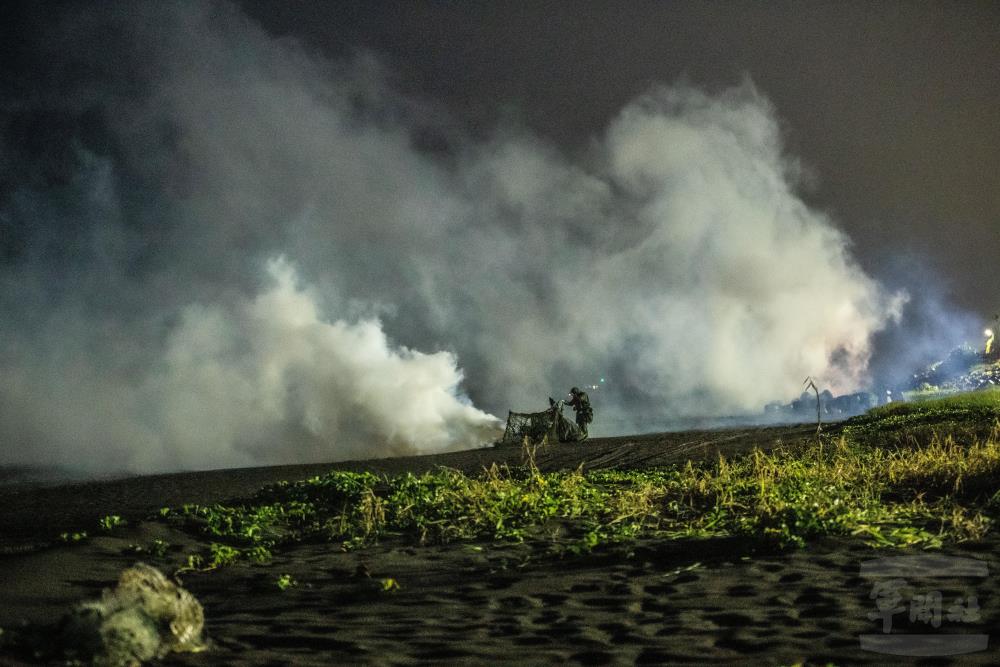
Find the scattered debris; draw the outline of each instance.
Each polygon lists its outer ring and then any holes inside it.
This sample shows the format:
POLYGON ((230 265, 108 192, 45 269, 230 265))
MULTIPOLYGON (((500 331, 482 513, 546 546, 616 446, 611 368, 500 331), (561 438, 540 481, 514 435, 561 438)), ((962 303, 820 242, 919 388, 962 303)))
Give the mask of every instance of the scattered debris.
MULTIPOLYGON (((863 414, 878 405, 900 400, 919 400, 943 395, 982 390, 1000 386, 1000 346, 996 345, 993 331, 989 329, 984 332, 986 340, 982 351, 966 344, 953 349, 941 360, 933 363, 912 374, 907 382, 886 389, 881 395, 869 392, 860 392, 836 397, 828 390, 818 391, 814 383, 811 387, 817 393, 815 397, 805 390, 799 398, 789 403, 773 402, 765 406, 764 412, 772 418, 791 418, 803 420, 815 412, 818 424, 824 417, 833 418, 844 418, 863 414)), ((811 378, 807 378, 805 385, 808 390, 811 378)))
POLYGON ((202 606, 189 592, 172 582, 157 569, 144 563, 139 563, 123 571, 115 588, 105 590, 99 599, 80 603, 64 617, 57 633, 58 642, 67 658, 85 660, 96 666, 131 666, 164 656, 172 652, 198 652, 206 649, 207 645, 203 638, 204 618, 202 606))
MULTIPOLYGON (((818 401, 820 414, 829 418, 839 419, 862 414, 879 404, 878 396, 869 392, 859 392, 835 397, 829 390, 823 390, 815 397, 807 391, 803 392, 799 398, 789 403, 773 402, 765 406, 764 413, 773 416, 784 416, 802 419, 815 415, 818 401)), ((816 417, 819 422, 821 417, 816 417)))
POLYGON ((543 439, 549 442, 581 442, 587 437, 576 423, 568 419, 563 415, 564 401, 555 401, 549 397, 550 407, 546 410, 534 413, 523 413, 509 412, 504 436, 495 444, 499 445, 512 444, 523 444, 526 438, 531 444, 541 443, 543 439))
POLYGON ((1000 360, 996 355, 996 347, 993 343, 993 331, 986 330, 987 338, 983 352, 966 345, 955 348, 942 360, 928 366, 913 375, 908 390, 923 393, 952 393, 977 390, 1000 386, 1000 360))

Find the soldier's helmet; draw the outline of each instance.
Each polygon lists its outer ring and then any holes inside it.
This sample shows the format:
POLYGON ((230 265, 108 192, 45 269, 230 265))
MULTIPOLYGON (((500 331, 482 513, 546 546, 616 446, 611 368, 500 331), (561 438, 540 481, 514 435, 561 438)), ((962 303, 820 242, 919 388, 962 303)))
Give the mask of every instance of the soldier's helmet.
POLYGON ((570 393, 574 395, 581 393, 579 388, 575 386, 571 388, 570 393))

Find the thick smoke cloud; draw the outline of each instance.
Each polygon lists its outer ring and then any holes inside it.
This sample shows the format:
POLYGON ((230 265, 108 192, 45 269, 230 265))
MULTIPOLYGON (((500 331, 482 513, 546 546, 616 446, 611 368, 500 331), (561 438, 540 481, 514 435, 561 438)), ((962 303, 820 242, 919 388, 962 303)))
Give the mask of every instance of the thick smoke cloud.
POLYGON ((256 459, 277 462, 307 457, 317 460, 329 455, 329 443, 337 443, 338 455, 369 455, 372 443, 382 443, 385 453, 443 449, 453 445, 483 443, 496 435, 496 419, 458 400, 455 393, 461 379, 453 357, 444 351, 431 355, 392 348, 376 320, 327 323, 320 318, 313 296, 296 288, 293 269, 281 260, 270 263, 268 271, 276 284, 231 313, 218 306, 186 306, 165 348, 163 372, 149 379, 150 401, 161 407, 152 413, 162 420, 155 432, 163 434, 167 451, 192 452, 216 449, 220 443, 238 443, 256 459))
POLYGON ((749 81, 715 94, 684 85, 658 87, 628 105, 584 152, 569 157, 523 129, 498 127, 489 141, 473 141, 433 103, 396 96, 374 59, 363 55, 348 63, 324 61, 294 42, 272 38, 227 4, 127 4, 67 21, 38 47, 54 84, 6 106, 3 169, 0 382, 0 463, 27 462, 154 470, 331 459, 472 446, 488 440, 505 409, 534 409, 572 385, 608 380, 594 395, 598 433, 631 428, 641 415, 717 415, 760 408, 767 401, 796 395, 803 377, 813 375, 838 392, 855 388, 864 380, 872 336, 898 315, 904 298, 888 293, 854 264, 847 240, 824 214, 807 208, 796 192, 802 169, 784 153, 777 113, 749 81))

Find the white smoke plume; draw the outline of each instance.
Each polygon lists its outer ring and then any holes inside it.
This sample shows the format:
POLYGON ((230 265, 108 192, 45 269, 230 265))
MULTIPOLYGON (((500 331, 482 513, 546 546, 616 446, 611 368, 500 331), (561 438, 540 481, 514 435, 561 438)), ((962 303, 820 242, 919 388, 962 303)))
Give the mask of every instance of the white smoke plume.
POLYGON ((367 456, 377 446, 380 454, 433 451, 488 442, 497 437, 498 420, 460 401, 457 392, 461 377, 453 356, 443 351, 431 355, 405 349, 392 349, 377 320, 324 322, 310 293, 296 289, 294 271, 283 259, 270 262, 267 271, 276 283, 251 301, 238 304, 232 313, 220 307, 187 306, 167 343, 162 370, 145 384, 151 402, 160 406, 155 431, 165 439, 159 451, 184 452, 185 460, 196 460, 200 451, 223 453, 236 463, 250 454, 255 460, 275 463, 305 458, 320 461, 334 453, 338 456, 367 456))
MULTIPOLYGON (((54 64, 86 62, 93 75, 41 103, 72 120, 56 180, 14 175, 11 141, 0 147, 5 174, 17 186, 1 212, 12 241, 1 267, 0 440, 8 444, 0 463, 57 463, 150 470, 320 460, 474 446, 489 438, 497 422, 466 399, 495 414, 544 406, 546 397, 607 378, 593 396, 598 434, 630 427, 642 415, 725 415, 796 395, 807 374, 840 393, 864 382, 873 335, 898 316, 904 297, 888 293, 854 264, 847 239, 823 213, 810 209, 796 193, 801 169, 784 151, 776 112, 749 80, 716 94, 685 85, 660 86, 626 106, 587 150, 571 157, 523 129, 499 128, 487 142, 470 140, 432 104, 395 95, 370 57, 339 64, 309 53, 293 41, 272 38, 226 3, 126 4, 72 21, 52 44, 54 64), (431 133, 447 145, 439 151, 422 148, 418 138, 431 133), (128 36, 106 45, 107 33, 128 36)), ((9 114, 40 104, 26 99, 9 114)))

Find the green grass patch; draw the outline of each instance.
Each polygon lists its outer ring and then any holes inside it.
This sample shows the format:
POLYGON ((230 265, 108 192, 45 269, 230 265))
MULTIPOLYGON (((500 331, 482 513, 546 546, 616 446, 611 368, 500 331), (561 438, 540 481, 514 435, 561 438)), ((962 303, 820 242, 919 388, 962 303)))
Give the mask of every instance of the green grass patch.
POLYGON ((873 446, 890 447, 916 445, 925 445, 936 439, 952 438, 961 441, 984 440, 992 437, 1000 419, 1000 388, 959 394, 912 402, 895 402, 874 409, 865 414, 848 420, 843 427, 843 433, 851 442, 873 446))
POLYGON ((188 564, 188 568, 209 569, 243 561, 267 563, 274 548, 305 541, 334 543, 345 549, 364 547, 391 536, 423 543, 541 540, 558 552, 581 553, 602 545, 649 535, 665 539, 735 536, 779 547, 804 546, 810 539, 830 535, 859 535, 875 546, 939 546, 945 542, 980 539, 989 531, 1000 508, 1000 441, 996 422, 1000 415, 1000 392, 992 391, 913 404, 892 404, 847 422, 841 433, 792 447, 657 469, 539 472, 529 453, 527 466, 510 468, 494 466, 474 476, 446 468, 419 475, 378 476, 368 473, 335 472, 305 480, 268 486, 241 505, 188 505, 160 513, 162 519, 209 538, 211 549, 188 564))
POLYGON ((107 515, 99 519, 98 526, 104 533, 111 533, 126 526, 127 522, 120 516, 116 515, 107 515))

